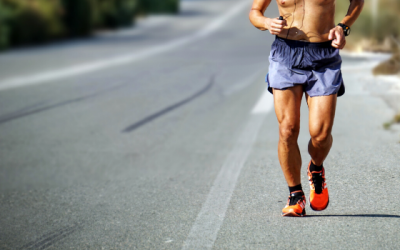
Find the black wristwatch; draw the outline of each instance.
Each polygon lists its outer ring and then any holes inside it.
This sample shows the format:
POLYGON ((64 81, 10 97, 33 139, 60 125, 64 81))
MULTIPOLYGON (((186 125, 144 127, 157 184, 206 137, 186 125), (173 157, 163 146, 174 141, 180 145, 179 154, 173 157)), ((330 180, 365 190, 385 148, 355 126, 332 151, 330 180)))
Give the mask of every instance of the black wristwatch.
POLYGON ((344 35, 347 36, 349 35, 351 30, 349 26, 345 25, 346 24, 339 23, 338 26, 342 27, 344 32, 344 35))

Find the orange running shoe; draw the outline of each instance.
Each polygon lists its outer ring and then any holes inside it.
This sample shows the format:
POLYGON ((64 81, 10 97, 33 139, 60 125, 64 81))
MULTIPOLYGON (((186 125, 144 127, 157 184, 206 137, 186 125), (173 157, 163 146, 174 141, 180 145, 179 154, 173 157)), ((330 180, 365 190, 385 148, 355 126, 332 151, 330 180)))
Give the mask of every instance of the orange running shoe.
POLYGON ((307 173, 308 171, 308 176, 310 187, 310 198, 309 196, 311 210, 312 209, 316 211, 321 211, 327 208, 327 207, 329 203, 329 195, 327 187, 325 180, 325 171, 323 167, 322 166, 322 171, 316 171, 310 172, 310 169, 311 161, 309 162, 307 173))
POLYGON ((296 192, 292 192, 288 198, 288 200, 287 205, 283 208, 282 212, 282 216, 302 217, 306 215, 305 207, 306 203, 306 200, 303 192, 301 191, 294 191, 296 192))

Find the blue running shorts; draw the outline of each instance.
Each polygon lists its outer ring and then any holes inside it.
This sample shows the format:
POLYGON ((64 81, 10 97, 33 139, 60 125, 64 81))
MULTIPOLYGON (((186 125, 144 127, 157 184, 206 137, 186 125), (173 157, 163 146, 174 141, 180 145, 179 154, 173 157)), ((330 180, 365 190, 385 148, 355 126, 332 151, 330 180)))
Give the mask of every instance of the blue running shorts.
POLYGON ((266 77, 266 81, 268 84, 268 89, 272 94, 272 88, 283 90, 298 85, 303 85, 303 89, 310 97, 319 96, 323 96, 335 94, 339 96, 344 95, 345 89, 341 72, 341 66, 342 60, 339 54, 339 50, 331 46, 331 41, 316 43, 292 40, 276 37, 271 47, 269 59, 270 64, 269 68, 269 72, 266 77))

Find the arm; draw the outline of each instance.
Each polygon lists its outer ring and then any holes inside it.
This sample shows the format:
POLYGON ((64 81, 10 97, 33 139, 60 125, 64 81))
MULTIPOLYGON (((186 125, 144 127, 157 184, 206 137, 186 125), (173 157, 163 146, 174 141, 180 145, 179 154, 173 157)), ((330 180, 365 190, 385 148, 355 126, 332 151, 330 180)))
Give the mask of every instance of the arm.
POLYGON ((271 34, 277 35, 281 33, 283 29, 284 26, 286 26, 286 20, 278 20, 278 18, 273 18, 273 19, 265 17, 263 14, 269 5, 271 1, 272 0, 254 0, 253 3, 251 11, 250 9, 249 18, 251 23, 257 28, 264 31, 265 30, 269 30, 271 34))
MULTIPOLYGON (((352 25, 353 25, 356 20, 360 14, 362 10, 364 4, 364 0, 350 0, 350 5, 346 16, 342 19, 341 23, 346 25, 350 27, 352 25)), ((333 40, 332 42, 332 46, 339 49, 343 49, 346 43, 346 42, 342 27, 338 26, 336 26, 336 27, 330 30, 329 39, 329 40, 333 40)))
POLYGON ((359 16, 362 10, 364 4, 364 0, 350 0, 350 5, 346 16, 342 19, 341 23, 342 23, 350 27, 351 26, 353 25, 356 20, 359 16))

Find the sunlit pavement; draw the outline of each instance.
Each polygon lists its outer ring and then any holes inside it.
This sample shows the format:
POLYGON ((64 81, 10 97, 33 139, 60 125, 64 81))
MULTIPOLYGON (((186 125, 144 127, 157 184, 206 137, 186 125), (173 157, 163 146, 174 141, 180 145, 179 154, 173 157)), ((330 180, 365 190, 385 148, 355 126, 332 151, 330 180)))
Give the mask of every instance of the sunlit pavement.
MULTIPOLYGON (((277 157, 278 128, 272 105, 272 96, 265 93, 269 48, 274 38, 266 32, 257 31, 248 21, 248 6, 242 1, 184 1, 182 15, 155 17, 140 21, 137 28, 115 32, 101 32, 91 39, 72 41, 9 51, 0 56, 0 249, 295 249, 395 249, 400 243, 399 181, 400 171, 400 131, 395 127, 387 132, 382 124, 392 119, 395 105, 388 96, 397 96, 396 84, 373 78, 369 70, 383 57, 366 57, 343 54, 343 72, 347 94, 339 98, 333 134, 334 144, 325 164, 330 203, 326 211, 316 213, 307 207, 307 218, 281 218, 280 213, 286 202, 288 192, 277 157)), ((307 196, 309 192, 306 175, 308 133, 307 104, 302 104, 302 120, 299 144, 303 158, 302 181, 307 196)), ((276 16, 277 8, 267 9, 267 16, 276 16)))

